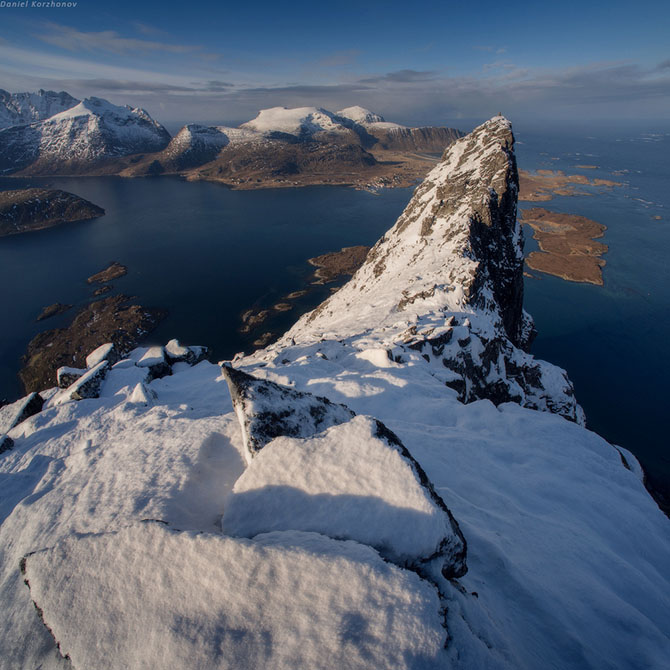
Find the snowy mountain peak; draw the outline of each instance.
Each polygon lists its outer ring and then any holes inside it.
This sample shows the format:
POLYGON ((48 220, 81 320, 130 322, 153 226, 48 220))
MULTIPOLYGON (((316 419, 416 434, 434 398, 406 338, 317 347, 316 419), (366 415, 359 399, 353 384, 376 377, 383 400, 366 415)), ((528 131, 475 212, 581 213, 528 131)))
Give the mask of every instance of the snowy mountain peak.
POLYGON ((299 136, 312 135, 319 132, 342 132, 348 130, 336 119, 334 114, 322 108, 312 107, 289 108, 283 107, 275 107, 261 110, 255 119, 245 123, 241 127, 265 133, 279 132, 299 136))
POLYGON ((352 106, 336 112, 336 116, 344 117, 362 125, 365 125, 374 123, 385 122, 385 120, 382 116, 360 106, 352 106))
POLYGON ((65 167, 76 170, 79 165, 89 170, 98 160, 135 153, 158 151, 164 148, 170 140, 170 134, 143 109, 115 105, 101 98, 91 97, 42 121, 0 131, 0 144, 3 148, 0 168, 8 171, 21 169, 30 166, 35 173, 57 171, 65 167))
POLYGON ((48 118, 55 114, 75 106, 79 101, 64 91, 59 92, 40 90, 35 93, 26 92, 12 94, 0 88, 0 129, 18 125, 28 124, 48 118))

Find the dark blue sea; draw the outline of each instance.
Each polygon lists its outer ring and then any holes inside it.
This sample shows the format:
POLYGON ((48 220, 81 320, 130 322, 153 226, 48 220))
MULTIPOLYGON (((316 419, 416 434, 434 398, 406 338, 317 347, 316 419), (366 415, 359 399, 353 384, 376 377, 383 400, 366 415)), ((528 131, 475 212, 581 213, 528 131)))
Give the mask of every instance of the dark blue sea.
MULTIPOLYGON (((49 184, 80 195, 107 209, 104 218, 0 239, 0 397, 14 398, 23 393, 16 375, 29 340, 40 330, 66 325, 78 308, 94 299, 86 278, 115 259, 128 267, 128 275, 113 282, 114 290, 133 297, 144 306, 168 308, 169 315, 148 338, 161 344, 171 338, 212 347, 214 360, 252 349, 252 342, 262 331, 283 332, 302 313, 314 307, 329 294, 329 287, 314 287, 287 312, 276 313, 252 334, 239 333, 242 312, 270 308, 290 293, 305 288, 314 269, 305 262, 309 257, 355 244, 373 244, 394 222, 411 196, 412 189, 386 190, 377 195, 345 188, 321 187, 236 192, 216 184, 168 178, 53 178, 49 179, 0 179, 0 189, 49 184), (73 304, 76 309, 43 322, 34 321, 43 307, 56 302, 73 304)), ((670 132, 653 129, 580 128, 573 126, 538 128, 516 127, 518 165, 526 170, 556 169, 622 182, 617 188, 583 188, 589 195, 557 196, 547 203, 520 203, 521 208, 534 206, 586 216, 608 226, 603 240, 608 246, 603 287, 573 283, 539 273, 526 280, 526 309, 534 316, 539 333, 532 353, 567 369, 592 429, 636 454, 656 484, 670 494, 670 450, 664 412, 670 368, 670 160, 670 132), (579 170, 579 165, 597 165, 597 169, 579 170)), ((537 248, 527 230, 527 250, 537 248)))

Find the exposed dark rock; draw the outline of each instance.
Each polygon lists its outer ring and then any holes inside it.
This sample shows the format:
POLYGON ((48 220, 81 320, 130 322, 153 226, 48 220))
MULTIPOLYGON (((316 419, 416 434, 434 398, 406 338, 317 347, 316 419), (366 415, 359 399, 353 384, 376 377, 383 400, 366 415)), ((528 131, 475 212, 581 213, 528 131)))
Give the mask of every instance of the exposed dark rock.
POLYGON ((75 382, 83 376, 87 371, 86 369, 74 368, 65 366, 61 366, 56 373, 57 383, 58 387, 62 389, 70 387, 75 382))
POLYGON ((147 369, 148 373, 147 378, 147 382, 170 375, 172 373, 170 364, 165 354, 164 348, 160 346, 155 346, 149 348, 139 361, 135 364, 139 367, 147 369))
POLYGON ((259 379, 227 364, 223 364, 222 368, 241 427, 244 441, 250 456, 254 455, 274 438, 279 436, 308 437, 331 426, 346 422, 356 414, 344 405, 333 403, 326 398, 294 390, 267 380, 259 379))
POLYGON ((14 442, 9 436, 2 434, 4 435, 0 435, 0 454, 13 448, 14 442))
POLYGON ((57 302, 44 308, 40 314, 37 318, 37 321, 41 321, 64 312, 72 308, 72 305, 61 304, 57 302))
POLYGON ((67 388, 70 390, 70 398, 74 400, 81 400, 99 397, 101 387, 110 367, 108 361, 104 360, 89 370, 70 387, 67 388))
POLYGON ((0 236, 8 235, 48 228, 68 222, 89 220, 104 215, 105 211, 96 205, 71 193, 55 189, 31 188, 0 192, 0 236))
POLYGON ((0 434, 7 432, 28 418, 41 411, 44 403, 43 399, 39 393, 33 392, 11 404, 5 405, 0 408, 0 434))

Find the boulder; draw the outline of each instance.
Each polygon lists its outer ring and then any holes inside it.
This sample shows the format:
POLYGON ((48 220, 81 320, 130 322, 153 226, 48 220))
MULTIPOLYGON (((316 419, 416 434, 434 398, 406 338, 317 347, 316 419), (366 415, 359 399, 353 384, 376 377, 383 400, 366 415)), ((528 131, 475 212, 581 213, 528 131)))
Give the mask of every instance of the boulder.
POLYGON ((155 346, 149 348, 136 364, 139 367, 147 369, 148 373, 147 378, 147 382, 166 376, 171 374, 171 366, 166 358, 163 346, 155 346))
POLYGON ((349 421, 356 414, 344 405, 334 403, 326 398, 298 391, 267 380, 259 379, 225 363, 222 366, 222 373, 228 385, 234 408, 241 426, 243 438, 250 459, 274 438, 281 436, 305 438, 335 425, 349 421))
POLYGON ((413 573, 384 561, 376 552, 357 543, 338 541, 311 533, 274 533, 252 541, 207 533, 179 532, 156 522, 131 525, 113 533, 74 534, 54 547, 25 556, 20 566, 31 597, 60 651, 77 668, 158 668, 228 670, 346 668, 350 670, 423 670, 435 666, 442 655, 446 636, 438 593, 434 586, 413 573))
POLYGON ((59 388, 64 389, 70 386, 84 375, 88 371, 85 369, 76 368, 65 366, 59 367, 56 374, 57 378, 57 384, 59 388))
POLYGON ((31 416, 41 411, 44 403, 43 399, 39 393, 34 392, 12 403, 4 406, 0 408, 0 434, 7 432, 31 416))
POLYGON ((113 343, 109 342, 100 346, 93 351, 87 356, 86 361, 87 368, 91 369, 97 365, 102 361, 108 361, 109 365, 112 366, 120 360, 121 356, 117 351, 113 343))
POLYGON ((176 339, 171 339, 165 347, 165 355, 170 363, 181 362, 186 362, 192 366, 205 359, 208 353, 208 348, 200 346, 188 347, 183 345, 176 339))
POLYGON ((67 388, 70 390, 70 399, 77 400, 95 398, 99 397, 101 386, 110 368, 108 360, 101 360, 96 366, 89 370, 70 387, 67 388))
POLYGON ((136 384, 132 392, 128 398, 128 403, 142 405, 146 406, 150 404, 157 398, 157 394, 152 389, 148 389, 142 382, 136 384))

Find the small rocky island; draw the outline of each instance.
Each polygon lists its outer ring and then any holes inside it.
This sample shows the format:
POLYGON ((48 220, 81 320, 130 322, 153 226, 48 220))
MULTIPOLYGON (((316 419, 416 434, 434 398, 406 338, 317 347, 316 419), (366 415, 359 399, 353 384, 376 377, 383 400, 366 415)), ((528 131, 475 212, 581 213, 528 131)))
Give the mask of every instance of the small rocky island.
POLYGON ((579 215, 557 213, 541 208, 533 208, 520 211, 520 218, 533 229, 533 236, 538 242, 541 251, 532 251, 526 259, 526 265, 531 269, 557 276, 570 281, 589 283, 603 286, 602 269, 606 263, 600 256, 608 251, 608 246, 595 240, 603 236, 606 229, 604 225, 579 215))
POLYGON ((87 283, 91 284, 96 283, 104 284, 127 274, 127 267, 116 261, 112 261, 108 267, 99 272, 92 275, 87 279, 87 283))
POLYGON ((317 268, 314 274, 317 283, 321 284, 328 283, 346 275, 353 275, 356 270, 364 263, 370 247, 369 246, 355 246, 342 248, 340 251, 327 253, 313 258, 307 259, 309 263, 317 268))
POLYGON ((5 191, 0 192, 0 237, 20 233, 48 228, 65 223, 88 220, 99 217, 105 214, 105 210, 94 204, 74 194, 56 189, 31 188, 5 191))
MULTIPOLYGON (((577 186, 613 187, 622 185, 621 183, 606 179, 597 178, 591 179, 584 175, 567 175, 561 170, 556 171, 541 169, 533 173, 526 170, 519 170, 519 191, 518 200, 523 201, 547 201, 552 200, 554 195, 568 196, 581 195, 590 195, 589 193, 579 190, 577 186)), ((583 168, 596 166, 580 166, 583 168)))

